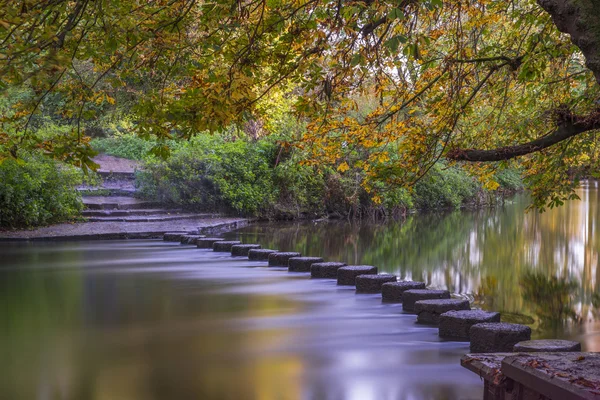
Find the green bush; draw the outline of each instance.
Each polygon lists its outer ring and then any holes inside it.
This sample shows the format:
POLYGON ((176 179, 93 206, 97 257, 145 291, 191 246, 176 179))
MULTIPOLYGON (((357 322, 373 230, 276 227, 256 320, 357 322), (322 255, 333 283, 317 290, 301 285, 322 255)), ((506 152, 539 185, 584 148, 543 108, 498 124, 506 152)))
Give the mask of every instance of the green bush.
POLYGON ((103 153, 114 156, 134 160, 142 160, 149 156, 151 149, 155 146, 155 142, 144 139, 132 134, 121 134, 105 138, 95 138, 91 140, 91 146, 100 153, 103 153))
POLYGON ((442 164, 436 164, 428 172, 415 186, 414 195, 415 206, 419 209, 459 208, 475 196, 479 188, 478 183, 465 172, 457 168, 451 167, 446 167, 442 164))
POLYGON ((27 155, 21 160, 6 159, 0 165, 0 227, 29 227, 64 221, 79 214, 83 207, 80 196, 74 188, 83 181, 81 172, 73 167, 62 164, 41 155, 27 155))
POLYGON ((503 169, 497 173, 495 177, 501 188, 506 190, 513 191, 521 190, 524 188, 523 181, 521 175, 519 171, 515 169, 503 169))
POLYGON ((268 205, 273 202, 275 192, 273 188, 272 171, 271 165, 275 148, 273 143, 265 141, 253 143, 242 140, 227 142, 221 136, 199 136, 185 145, 175 149, 167 160, 149 159, 144 166, 145 172, 141 173, 139 178, 142 195, 169 203, 192 207, 196 209, 234 211, 247 215, 261 214, 268 205))

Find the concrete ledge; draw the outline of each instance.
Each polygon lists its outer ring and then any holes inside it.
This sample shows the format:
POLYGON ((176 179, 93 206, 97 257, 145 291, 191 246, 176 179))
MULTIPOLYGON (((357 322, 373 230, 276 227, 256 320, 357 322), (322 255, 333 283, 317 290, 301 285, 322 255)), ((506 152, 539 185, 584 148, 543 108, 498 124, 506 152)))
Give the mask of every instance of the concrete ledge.
POLYGON ((162 239, 165 232, 183 231, 191 234, 214 235, 237 229, 248 225, 248 219, 230 218, 219 218, 211 219, 201 218, 196 220, 181 220, 161 222, 88 222, 68 223, 53 225, 32 230, 18 231, 6 231, 0 232, 0 241, 17 241, 92 240, 130 239, 162 239))

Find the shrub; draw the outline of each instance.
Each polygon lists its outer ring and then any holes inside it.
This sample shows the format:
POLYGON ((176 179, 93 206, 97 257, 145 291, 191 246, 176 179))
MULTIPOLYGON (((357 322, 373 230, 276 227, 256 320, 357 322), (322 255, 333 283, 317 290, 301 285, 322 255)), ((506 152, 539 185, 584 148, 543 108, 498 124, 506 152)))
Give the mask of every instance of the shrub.
POLYGON ((0 165, 0 227, 28 227, 64 221, 80 213, 83 207, 80 196, 74 187, 82 182, 82 173, 73 167, 62 164, 41 155, 27 155, 21 160, 6 159, 0 165))
POLYGON ((132 134, 118 134, 114 136, 105 138, 95 138, 91 140, 91 146, 100 153, 103 153, 114 156, 134 160, 142 160, 146 158, 156 143, 139 137, 132 134))
POLYGON ((442 164, 436 164, 428 172, 415 186, 414 195, 415 206, 420 209, 451 208, 458 208, 470 199, 474 197, 479 189, 477 182, 465 172, 457 168, 451 167, 446 167, 442 164))
POLYGON ((167 160, 149 159, 145 166, 145 172, 140 174, 141 192, 145 197, 151 197, 162 201, 205 210, 231 210, 247 215, 255 215, 261 213, 273 200, 275 193, 273 186, 271 165, 274 152, 274 144, 268 141, 253 143, 241 140, 226 142, 221 136, 199 136, 186 145, 176 148, 167 160))

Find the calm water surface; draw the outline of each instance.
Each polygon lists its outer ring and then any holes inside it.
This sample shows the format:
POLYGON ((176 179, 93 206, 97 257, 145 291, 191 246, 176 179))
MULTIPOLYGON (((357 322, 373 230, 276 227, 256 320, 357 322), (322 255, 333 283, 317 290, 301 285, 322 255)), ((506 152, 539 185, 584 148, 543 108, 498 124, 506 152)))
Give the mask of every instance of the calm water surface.
MULTIPOLYGON (((333 281, 308 280, 306 274, 291 274, 282 269, 189 246, 147 240, 62 243, 0 243, 0 399, 136 400, 157 399, 313 399, 317 400, 480 399, 483 385, 475 375, 459 367, 459 357, 468 351, 468 344, 439 341, 436 329, 414 325, 414 316, 402 314, 400 305, 382 304, 378 295, 355 295, 351 288, 338 288, 333 281)), ((524 213, 525 199, 519 199, 502 209, 409 217, 403 221, 382 225, 337 223, 257 224, 227 235, 281 250, 293 250, 351 263, 371 264, 405 278, 422 279, 434 287, 446 288, 484 308, 502 311, 504 319, 530 323, 537 337, 561 337, 579 339, 588 351, 600 351, 598 259, 599 190, 594 183, 579 192, 583 200, 543 214, 524 213)))

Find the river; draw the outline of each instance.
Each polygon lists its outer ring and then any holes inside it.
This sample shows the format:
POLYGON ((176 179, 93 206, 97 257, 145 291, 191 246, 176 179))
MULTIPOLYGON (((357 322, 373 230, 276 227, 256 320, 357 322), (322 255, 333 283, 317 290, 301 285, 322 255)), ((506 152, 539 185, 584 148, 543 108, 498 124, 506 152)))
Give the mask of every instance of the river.
MULTIPOLYGON (((0 398, 48 400, 257 399, 361 400, 481 399, 483 386, 479 378, 459 366, 460 356, 468 351, 468 344, 438 340, 436 329, 414 324, 415 316, 403 314, 399 304, 382 304, 379 295, 356 295, 352 289, 337 287, 333 281, 308 280, 306 274, 295 274, 229 255, 156 240, 36 243, 0 243, 0 398)), ((424 280, 432 287, 445 288, 483 308, 503 312, 503 320, 530 323, 536 337, 561 337, 581 341, 585 350, 600 351, 598 235, 600 198, 597 184, 593 182, 579 189, 580 200, 542 214, 524 211, 528 200, 523 196, 498 209, 415 215, 402 220, 383 224, 337 222, 256 224, 225 236, 246 242, 356 264, 370 264, 406 279, 424 280)))

